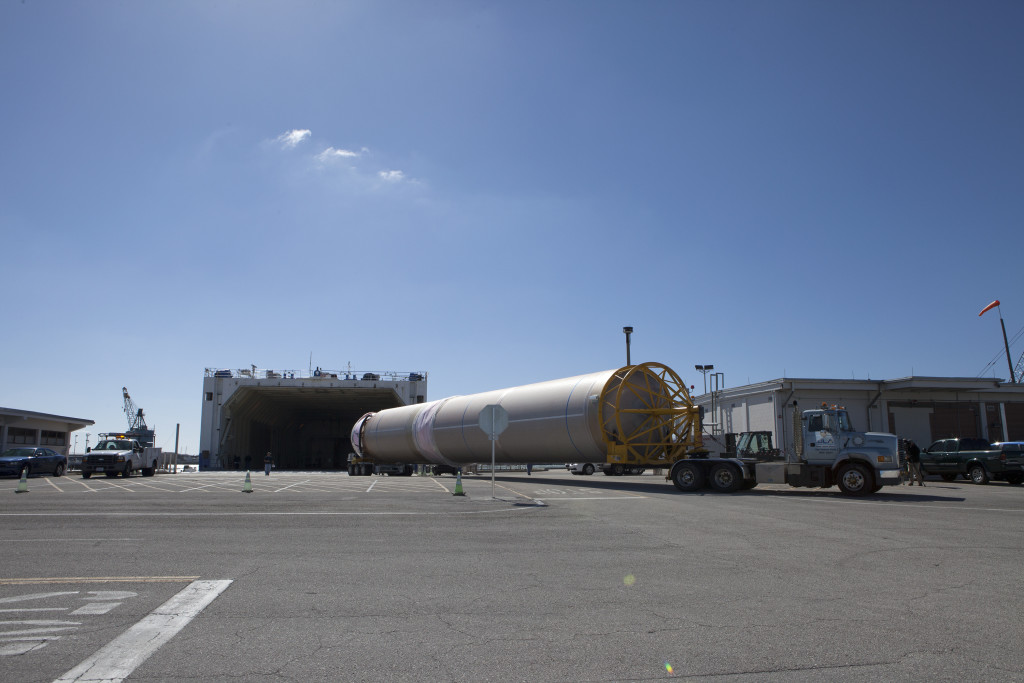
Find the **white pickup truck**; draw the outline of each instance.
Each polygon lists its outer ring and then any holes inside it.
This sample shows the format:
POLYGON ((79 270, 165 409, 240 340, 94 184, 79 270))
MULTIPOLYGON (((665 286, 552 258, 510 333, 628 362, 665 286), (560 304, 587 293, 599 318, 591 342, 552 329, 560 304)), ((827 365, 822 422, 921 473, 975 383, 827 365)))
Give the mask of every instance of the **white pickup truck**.
POLYGON ((153 476, 157 468, 161 449, 152 447, 143 448, 135 439, 109 437, 101 434, 101 439, 94 447, 88 448, 82 459, 81 470, 83 478, 90 478, 93 473, 101 473, 109 477, 121 476, 127 478, 135 470, 140 470, 143 476, 153 476))

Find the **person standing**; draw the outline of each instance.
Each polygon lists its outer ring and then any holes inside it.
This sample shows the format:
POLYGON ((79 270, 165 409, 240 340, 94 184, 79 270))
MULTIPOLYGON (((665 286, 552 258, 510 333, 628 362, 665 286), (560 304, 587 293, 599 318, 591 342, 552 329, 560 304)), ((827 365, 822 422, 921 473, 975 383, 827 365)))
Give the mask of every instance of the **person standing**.
POLYGON ((920 453, 920 449, 913 440, 908 440, 907 447, 907 457, 910 467, 910 485, 912 486, 915 480, 917 481, 919 486, 925 486, 921 469, 920 453))
POLYGON ((265 469, 265 475, 269 476, 271 468, 273 464, 272 453, 268 451, 264 459, 265 469))

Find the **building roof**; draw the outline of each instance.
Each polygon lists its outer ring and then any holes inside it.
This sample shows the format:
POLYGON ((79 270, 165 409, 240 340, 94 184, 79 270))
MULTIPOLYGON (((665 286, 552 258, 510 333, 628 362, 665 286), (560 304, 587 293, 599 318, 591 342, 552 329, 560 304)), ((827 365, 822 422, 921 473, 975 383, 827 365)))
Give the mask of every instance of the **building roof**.
POLYGON ((62 422, 68 424, 70 431, 74 431, 90 425, 94 425, 96 421, 83 418, 78 418, 25 410, 0 407, 0 423, 5 422, 10 423, 9 418, 21 420, 34 420, 52 422, 62 422))

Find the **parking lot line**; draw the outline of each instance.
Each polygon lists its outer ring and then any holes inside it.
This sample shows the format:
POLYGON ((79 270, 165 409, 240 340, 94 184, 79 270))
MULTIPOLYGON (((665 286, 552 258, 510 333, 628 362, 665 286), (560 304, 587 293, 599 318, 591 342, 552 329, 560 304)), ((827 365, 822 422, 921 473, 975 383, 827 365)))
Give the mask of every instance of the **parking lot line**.
POLYGON ((73 683, 87 681, 120 682, 129 675, 164 644, 180 631, 231 584, 231 580, 195 581, 80 664, 61 676, 55 683, 73 683))
POLYGON ((307 483, 311 480, 307 479, 300 482, 296 482, 287 486, 274 490, 275 493, 286 490, 293 487, 305 483, 307 483))
POLYGON ((0 585, 37 585, 60 584, 91 583, 136 583, 160 583, 194 581, 200 577, 193 576, 130 576, 128 577, 41 577, 19 578, 0 578, 0 585))

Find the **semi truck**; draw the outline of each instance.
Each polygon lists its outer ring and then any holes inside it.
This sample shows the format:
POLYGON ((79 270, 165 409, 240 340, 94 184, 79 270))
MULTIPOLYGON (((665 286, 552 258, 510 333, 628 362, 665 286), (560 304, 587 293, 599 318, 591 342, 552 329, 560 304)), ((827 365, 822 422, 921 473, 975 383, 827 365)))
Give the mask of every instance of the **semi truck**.
POLYGON ((900 481, 900 464, 895 435, 854 431, 847 410, 835 405, 800 411, 795 404, 791 407, 800 426, 797 448, 785 458, 712 457, 702 445, 700 412, 679 376, 665 364, 648 362, 595 373, 367 413, 357 420, 350 435, 354 450, 349 463, 349 474, 369 475, 388 465, 404 472, 414 464, 460 466, 493 461, 497 464, 592 463, 611 468, 662 468, 679 491, 692 492, 706 487, 721 493, 752 488, 759 483, 779 483, 802 487, 838 487, 846 495, 863 496, 900 481), (498 404, 507 412, 508 424, 492 443, 480 422, 484 409, 498 404))
MULTIPOLYGON (((897 437, 891 434, 855 431, 847 410, 835 405, 800 411, 794 401, 793 408, 796 440, 794 453, 785 457, 780 455, 767 459, 760 457, 762 451, 750 458, 748 449, 738 450, 737 457, 711 457, 700 454, 674 463, 669 476, 680 491, 691 492, 706 487, 722 492, 754 488, 758 483, 787 484, 793 487, 828 488, 837 485, 842 493, 852 496, 862 496, 876 492, 886 485, 901 484, 901 466, 899 458, 897 437)), ((778 453, 769 447, 768 453, 778 453)))

